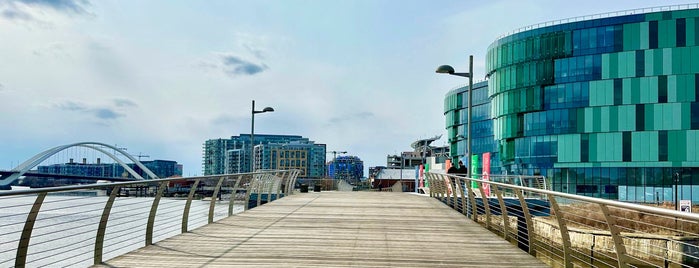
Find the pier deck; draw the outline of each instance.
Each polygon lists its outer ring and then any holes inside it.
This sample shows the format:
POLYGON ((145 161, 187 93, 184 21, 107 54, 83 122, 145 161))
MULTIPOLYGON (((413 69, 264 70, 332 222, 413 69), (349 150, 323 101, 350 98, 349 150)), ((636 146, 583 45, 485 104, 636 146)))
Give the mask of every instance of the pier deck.
POLYGON ((323 192, 296 194, 157 243, 107 261, 98 267, 223 267, 238 266, 259 267, 263 266, 282 267, 445 267, 547 267, 546 265, 433 198, 405 193, 373 192, 323 192))

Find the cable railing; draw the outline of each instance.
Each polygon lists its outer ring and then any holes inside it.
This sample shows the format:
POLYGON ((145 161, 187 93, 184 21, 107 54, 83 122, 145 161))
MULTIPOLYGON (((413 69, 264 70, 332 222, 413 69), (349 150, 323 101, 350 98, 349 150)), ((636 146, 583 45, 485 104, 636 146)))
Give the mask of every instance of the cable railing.
POLYGON ((162 179, 133 182, 121 182, 7 191, 0 191, 0 267, 85 266, 96 264, 151 244, 197 228, 251 208, 268 203, 293 193, 299 170, 267 170, 253 173, 234 174, 162 179))
POLYGON ((445 174, 428 173, 430 196, 436 198, 510 242, 553 267, 699 267, 699 214, 682 212, 655 206, 626 203, 610 200, 550 191, 544 179, 511 176, 495 178, 491 176, 490 181, 445 174))

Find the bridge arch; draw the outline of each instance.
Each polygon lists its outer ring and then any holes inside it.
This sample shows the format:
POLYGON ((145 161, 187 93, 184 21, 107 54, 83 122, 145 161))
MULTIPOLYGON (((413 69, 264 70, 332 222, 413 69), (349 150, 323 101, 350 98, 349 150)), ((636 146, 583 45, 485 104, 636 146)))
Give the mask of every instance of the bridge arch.
POLYGON ((108 144, 96 142, 80 142, 72 144, 57 146, 40 153, 27 160, 11 170, 12 174, 8 176, 0 178, 0 186, 6 186, 15 181, 25 173, 50 157, 60 152, 73 147, 82 147, 92 149, 100 152, 106 155, 115 161, 129 173, 137 179, 142 180, 146 180, 115 155, 100 147, 106 147, 117 152, 126 157, 145 172, 151 179, 156 179, 160 178, 138 160, 123 150, 114 146, 108 144))

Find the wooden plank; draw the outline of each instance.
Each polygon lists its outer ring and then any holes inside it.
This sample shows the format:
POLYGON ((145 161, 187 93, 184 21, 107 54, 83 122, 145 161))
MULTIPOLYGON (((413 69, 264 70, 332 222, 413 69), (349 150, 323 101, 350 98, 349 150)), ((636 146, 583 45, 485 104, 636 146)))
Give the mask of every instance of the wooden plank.
POLYGON ((189 267, 196 266, 219 267, 241 266, 258 267, 262 266, 337 267, 425 267, 444 266, 467 267, 548 267, 543 263, 436 200, 425 196, 402 193, 378 192, 324 192, 297 194, 230 217, 110 260, 96 267, 189 267))

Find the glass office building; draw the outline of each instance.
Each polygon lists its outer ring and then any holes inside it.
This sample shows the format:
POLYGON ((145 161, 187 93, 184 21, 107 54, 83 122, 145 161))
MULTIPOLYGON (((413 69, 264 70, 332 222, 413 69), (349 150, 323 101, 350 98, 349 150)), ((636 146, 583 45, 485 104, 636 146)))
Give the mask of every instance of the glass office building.
MULTIPOLYGON (((502 174, 500 161, 498 155, 498 148, 493 131, 493 123, 491 111, 491 105, 488 95, 488 83, 484 81, 474 84, 472 107, 472 145, 473 156, 478 164, 473 166, 475 170, 476 174, 483 174, 483 153, 490 153, 490 169, 492 174, 502 174)), ((455 163, 462 160, 466 166, 467 160, 468 114, 467 107, 469 86, 462 86, 449 91, 446 95, 444 105, 444 112, 446 119, 446 127, 450 146, 449 150, 451 160, 455 163)))
MULTIPOLYGON (((675 186, 680 200, 699 202, 699 10, 674 6, 666 11, 615 16, 601 15, 595 19, 564 23, 550 23, 545 27, 529 27, 496 40, 488 49, 486 62, 488 99, 490 103, 490 125, 497 148, 502 173, 545 175, 556 191, 635 202, 674 202, 675 186)), ((463 107, 466 99, 451 91, 446 98, 447 127, 451 138, 458 139, 463 133, 461 122, 466 122, 462 111, 450 107, 463 107)), ((478 96, 474 94, 474 130, 484 121, 478 121, 478 96)), ((459 141, 451 145, 460 152, 466 152, 459 141)), ((475 84, 474 93, 481 89, 481 84, 475 84)), ((478 136, 473 131, 474 145, 478 136)), ((474 152, 481 150, 474 146, 474 152)))

